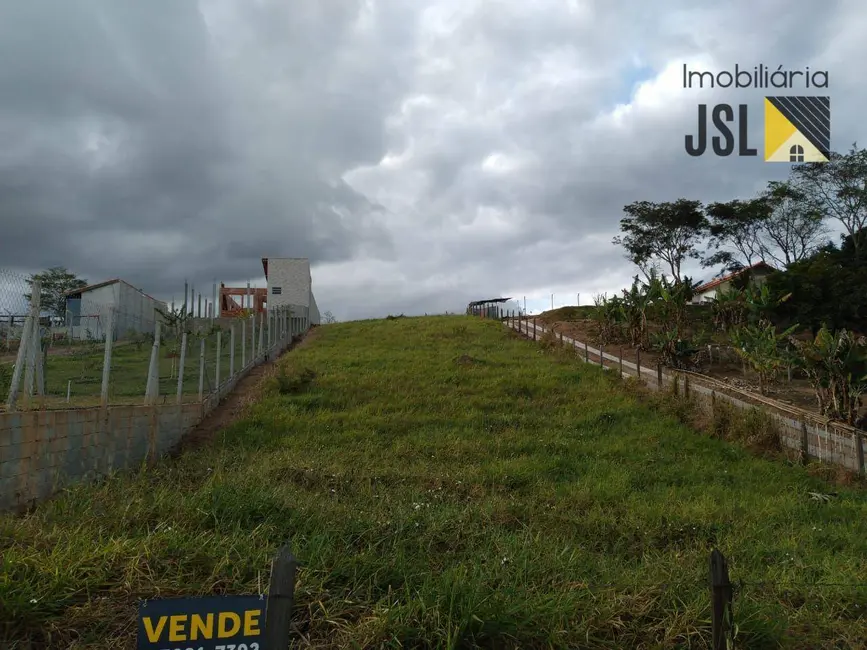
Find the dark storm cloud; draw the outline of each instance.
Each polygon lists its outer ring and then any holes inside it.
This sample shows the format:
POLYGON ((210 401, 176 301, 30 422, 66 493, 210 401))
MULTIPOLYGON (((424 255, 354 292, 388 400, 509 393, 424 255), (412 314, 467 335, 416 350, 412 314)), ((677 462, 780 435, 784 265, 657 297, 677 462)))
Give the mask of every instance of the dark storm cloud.
POLYGON ((612 291, 629 282, 633 271, 611 243, 625 204, 638 200, 672 200, 682 196, 708 201, 747 195, 787 172, 787 166, 740 159, 690 158, 683 150, 683 136, 694 129, 697 102, 748 102, 757 107, 750 138, 761 149, 761 91, 690 91, 678 87, 679 75, 660 77, 670 64, 704 60, 714 69, 757 64, 830 70, 834 148, 861 137, 860 107, 866 99, 856 63, 864 58, 862 5, 852 0, 816 4, 770 0, 721 3, 570 0, 418 0, 325 0, 302 2, 211 0, 176 2, 15 0, 0 20, 0 266, 33 270, 62 263, 94 280, 119 275, 165 298, 178 293, 185 277, 208 288, 213 278, 242 282, 261 275, 261 256, 310 256, 319 307, 343 318, 457 309, 478 294, 612 291))
MULTIPOLYGON (((7 7, 0 25, 0 129, 5 147, 0 157, 0 266, 33 270, 61 264, 95 279, 120 275, 154 293, 176 289, 186 277, 257 276, 262 255, 299 255, 322 261, 346 259, 372 238, 388 251, 388 235, 371 219, 346 220, 333 212, 338 204, 362 216, 376 208, 337 178, 347 164, 378 158, 383 146, 378 122, 383 106, 352 105, 354 87, 345 85, 346 96, 319 103, 316 98, 295 98, 280 116, 281 102, 267 100, 267 88, 249 85, 243 70, 229 68, 196 3, 88 2, 64 3, 22 2, 7 7), (368 109, 367 128, 353 128, 352 119, 368 109)), ((306 33, 306 41, 286 50, 286 33, 260 11, 251 16, 252 33, 283 48, 269 64, 284 64, 308 76, 317 56, 339 58, 340 47, 324 38, 340 22, 348 26, 358 13, 358 3, 345 2, 310 18, 294 35, 306 33)), ((284 71, 268 80, 294 92, 293 77, 284 71)))

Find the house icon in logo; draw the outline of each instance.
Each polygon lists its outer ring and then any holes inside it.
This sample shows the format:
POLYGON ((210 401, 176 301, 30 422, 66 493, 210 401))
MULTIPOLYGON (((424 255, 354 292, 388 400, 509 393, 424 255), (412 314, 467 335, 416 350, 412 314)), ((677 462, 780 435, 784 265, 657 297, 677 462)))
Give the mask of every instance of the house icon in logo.
POLYGON ((765 97, 765 162, 803 163, 808 162, 828 162, 830 155, 830 97, 807 96, 805 97, 765 97))

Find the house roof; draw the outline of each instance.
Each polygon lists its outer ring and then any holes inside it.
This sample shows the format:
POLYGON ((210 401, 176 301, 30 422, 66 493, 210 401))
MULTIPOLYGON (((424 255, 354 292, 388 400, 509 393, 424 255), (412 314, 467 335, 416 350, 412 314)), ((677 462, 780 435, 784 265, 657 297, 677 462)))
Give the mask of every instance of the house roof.
POLYGON ((153 301, 162 303, 163 301, 157 300, 131 284, 119 278, 113 279, 89 285, 68 291, 64 294, 67 296, 75 295, 84 293, 117 283, 123 283, 153 301))
POLYGON ((763 261, 757 263, 711 281, 700 286, 695 289, 695 294, 700 294, 713 289, 724 283, 733 279, 747 272, 762 269, 770 271, 776 271, 775 268, 763 261))
POLYGON ((120 282, 120 278, 116 278, 98 283, 88 285, 65 292, 67 296, 88 292, 93 290, 114 284, 120 282))
POLYGON ((512 299, 510 298, 494 298, 496 299, 481 300, 470 302, 469 305, 470 307, 477 306, 485 304, 500 303, 505 302, 512 299))

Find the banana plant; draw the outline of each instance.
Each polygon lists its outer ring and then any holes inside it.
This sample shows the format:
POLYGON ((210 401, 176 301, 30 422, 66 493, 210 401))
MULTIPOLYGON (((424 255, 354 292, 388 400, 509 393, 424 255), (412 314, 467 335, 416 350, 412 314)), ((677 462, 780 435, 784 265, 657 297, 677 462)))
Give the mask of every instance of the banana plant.
POLYGON ((759 286, 750 283, 744 291, 744 297, 747 307, 747 317, 750 323, 763 325, 771 322, 770 317, 776 307, 790 299, 793 293, 790 293, 780 296, 773 293, 765 283, 759 286))
POLYGON ((630 289, 623 289, 621 302, 627 331, 632 345, 646 347, 648 340, 648 315, 651 307, 657 299, 660 293, 661 284, 656 272, 652 268, 648 282, 642 282, 636 274, 630 289))
POLYGON ((780 371, 786 367, 790 360, 786 348, 786 343, 794 332, 798 330, 798 325, 794 325, 782 332, 778 332, 773 324, 765 321, 754 324, 746 324, 731 330, 730 337, 737 354, 749 364, 758 375, 759 379, 759 393, 766 396, 768 387, 780 371))
POLYGON ((712 300, 712 307, 713 323, 715 328, 720 331, 726 331, 732 328, 740 326, 745 322, 749 308, 743 291, 735 289, 729 289, 724 291, 718 292, 712 300))
POLYGON ((593 312, 593 318, 596 322, 598 328, 600 344, 607 344, 619 340, 622 335, 622 328, 625 317, 622 301, 617 295, 609 298, 604 294, 594 297, 595 309, 593 312))
POLYGON ((867 391, 867 340, 863 337, 857 337, 847 330, 832 331, 823 326, 812 341, 800 342, 798 364, 806 373, 815 392, 820 412, 826 416, 842 419, 853 426, 857 420, 863 396, 867 391))

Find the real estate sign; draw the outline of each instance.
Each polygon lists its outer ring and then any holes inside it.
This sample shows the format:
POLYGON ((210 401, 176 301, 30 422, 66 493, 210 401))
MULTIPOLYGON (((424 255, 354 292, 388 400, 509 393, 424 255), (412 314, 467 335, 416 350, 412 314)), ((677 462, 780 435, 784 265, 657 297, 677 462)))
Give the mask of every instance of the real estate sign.
POLYGON ((138 630, 138 650, 267 650, 262 643, 267 599, 264 595, 247 596, 214 596, 191 598, 179 598, 144 601, 139 605, 138 630))

